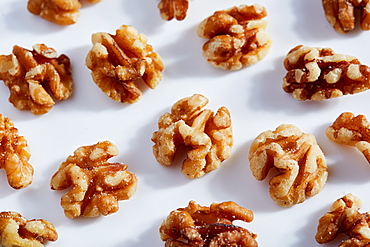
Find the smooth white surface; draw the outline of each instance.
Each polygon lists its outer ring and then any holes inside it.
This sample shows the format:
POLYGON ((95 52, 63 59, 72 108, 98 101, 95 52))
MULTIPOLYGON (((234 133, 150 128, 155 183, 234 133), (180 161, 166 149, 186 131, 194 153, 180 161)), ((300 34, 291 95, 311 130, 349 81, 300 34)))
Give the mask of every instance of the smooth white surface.
MULTIPOLYGON (((231 0, 195 0, 190 2, 188 14, 184 21, 165 21, 161 19, 157 7, 159 0, 106 0, 94 5, 83 2, 80 18, 76 24, 63 27, 48 22, 27 12, 25 0, 0 0, 0 54, 10 54, 14 44, 30 49, 35 43, 43 43, 70 57, 73 67, 74 89, 73 98, 57 103, 50 112, 41 116, 35 116, 26 111, 20 111, 8 102, 9 91, 0 81, 0 113, 12 119, 19 132, 28 140, 32 153, 30 163, 36 168, 33 183, 27 188, 17 191, 8 186, 4 171, 0 171, 0 211, 15 210, 29 219, 42 218, 53 223, 58 230, 59 240, 46 246, 90 246, 128 247, 147 246, 165 246, 159 236, 158 229, 163 219, 174 209, 186 206, 191 199, 207 207, 212 203, 232 200, 256 213, 254 221, 245 226, 258 235, 259 246, 309 247, 318 246, 314 239, 318 220, 336 199, 349 192, 353 193, 363 201, 362 213, 370 210, 370 167, 361 153, 354 148, 333 143, 325 135, 325 130, 344 110, 366 115, 370 119, 369 99, 370 92, 318 102, 299 102, 281 89, 282 79, 286 73, 282 62, 287 52, 298 44, 332 48, 335 52, 356 56, 362 63, 370 65, 369 47, 370 33, 358 29, 345 35, 336 33, 325 19, 320 0, 265 0, 253 1, 231 0), (217 170, 195 180, 190 180, 180 173, 180 164, 169 167, 163 167, 157 163, 152 153, 151 134, 156 131, 159 116, 168 111, 175 101, 199 92, 211 100, 207 108, 215 110, 226 105, 232 115, 235 144, 230 158, 217 170), (303 203, 289 208, 281 208, 274 203, 268 192, 268 180, 260 182, 254 179, 249 169, 248 154, 250 144, 258 134, 269 129, 274 129, 282 123, 292 123, 305 132, 314 134, 327 159, 329 170, 329 178, 323 191, 315 197, 309 198, 303 203), (59 203, 64 191, 52 191, 49 187, 49 180, 61 163, 79 146, 91 145, 104 140, 111 140, 118 148, 121 154, 111 160, 128 164, 130 170, 139 177, 137 193, 129 200, 120 202, 120 211, 106 217, 67 219, 59 203), (155 90, 146 89, 140 101, 132 105, 117 103, 106 97, 94 83, 85 64, 85 57, 91 47, 90 34, 101 31, 112 33, 122 24, 132 25, 140 32, 146 34, 155 51, 161 55, 165 64, 163 80, 155 90), (251 67, 234 72, 217 69, 206 63, 201 54, 201 48, 205 40, 196 36, 197 25, 215 11, 242 4, 254 4, 256 1, 267 8, 268 32, 273 38, 274 43, 267 57, 251 67)), ((324 246, 339 246, 339 240, 324 246)))

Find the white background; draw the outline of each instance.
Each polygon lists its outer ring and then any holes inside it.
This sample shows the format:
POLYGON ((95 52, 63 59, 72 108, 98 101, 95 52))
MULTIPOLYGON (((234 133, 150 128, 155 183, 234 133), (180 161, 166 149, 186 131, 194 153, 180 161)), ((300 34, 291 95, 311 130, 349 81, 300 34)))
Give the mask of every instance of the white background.
MULTIPOLYGON (((258 235, 257 240, 260 246, 309 247, 318 246, 314 239, 318 220, 336 199, 349 192, 353 193, 363 201, 362 213, 370 210, 370 167, 361 153, 354 148, 333 143, 325 135, 325 130, 344 110, 370 117, 370 92, 318 102, 299 102, 283 91, 281 85, 286 72, 283 66, 283 59, 289 50, 299 44, 321 47, 329 47, 338 53, 356 56, 363 64, 370 64, 369 48, 370 32, 356 30, 345 35, 336 33, 326 20, 320 0, 265 0, 253 1, 231 0, 195 0, 190 2, 187 18, 182 21, 165 21, 161 19, 157 6, 160 0, 108 0, 92 5, 84 1, 80 17, 76 24, 63 27, 46 21, 27 12, 25 0, 0 0, 0 54, 10 54, 14 44, 29 49, 35 44, 43 43, 56 49, 59 54, 66 54, 71 60, 73 68, 74 92, 70 99, 57 103, 49 113, 39 116, 15 108, 8 102, 9 90, 0 82, 0 113, 12 119, 19 132, 28 140, 32 153, 30 162, 35 170, 33 183, 27 188, 17 191, 8 186, 4 170, 0 172, 0 211, 16 211, 29 219, 42 218, 55 224, 60 238, 47 246, 108 246, 112 247, 151 246, 165 246, 159 237, 158 228, 170 211, 187 205, 190 199, 208 207, 212 202, 233 201, 255 213, 255 220, 245 226, 258 235), (157 130, 157 122, 160 115, 169 111, 174 102, 195 93, 201 93, 211 101, 206 107, 215 111, 223 105, 231 111, 235 143, 230 157, 219 169, 193 181, 180 173, 180 164, 164 167, 157 163, 152 153, 151 134, 157 130), (268 179, 261 182, 254 179, 249 169, 248 154, 250 144, 258 134, 269 129, 274 129, 282 123, 292 123, 304 132, 314 134, 327 159, 329 178, 323 191, 301 204, 288 208, 282 208, 276 205, 269 195, 268 179), (67 219, 60 205, 60 198, 66 191, 52 191, 49 186, 50 179, 64 160, 77 148, 84 145, 90 145, 108 139, 118 147, 120 154, 111 160, 128 164, 130 171, 135 173, 139 180, 137 192, 129 201, 121 201, 119 212, 105 217, 67 219), (163 59, 165 66, 161 82, 155 90, 146 89, 140 102, 130 105, 118 103, 105 96, 91 79, 90 72, 85 65, 85 57, 91 47, 91 34, 102 31, 112 33, 122 24, 131 25, 146 35, 154 49, 163 59), (254 4, 256 1, 267 8, 268 32, 273 38, 274 43, 267 57, 253 66, 237 71, 224 71, 210 66, 201 55, 201 48, 205 40, 196 36, 197 25, 215 11, 242 4, 254 4)), ((339 240, 325 246, 339 246, 339 240)))

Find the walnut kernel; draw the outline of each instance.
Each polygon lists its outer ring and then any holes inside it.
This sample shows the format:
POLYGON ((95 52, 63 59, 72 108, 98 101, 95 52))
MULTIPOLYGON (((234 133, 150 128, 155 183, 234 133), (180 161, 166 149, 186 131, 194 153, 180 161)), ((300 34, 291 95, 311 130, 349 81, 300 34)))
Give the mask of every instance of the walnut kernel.
POLYGON ((163 19, 168 21, 173 19, 174 18, 178 20, 184 20, 186 16, 189 4, 189 0, 161 0, 161 1, 158 5, 158 7, 160 11, 161 16, 163 19))
POLYGON ((176 151, 179 147, 184 146, 190 148, 182 165, 182 173, 189 178, 198 178, 218 168, 224 160, 226 160, 230 155, 233 142, 232 130, 230 113, 226 107, 221 107, 215 115, 210 109, 201 110, 208 103, 208 99, 198 93, 191 96, 180 100, 173 105, 170 113, 166 113, 161 116, 158 122, 158 126, 159 130, 153 133, 152 140, 155 143, 153 147, 153 152, 158 162, 164 166, 168 166, 173 163, 176 151))
POLYGON ((313 196, 319 193, 323 188, 326 182, 328 174, 325 157, 317 143, 314 136, 310 134, 302 133, 296 126, 289 124, 283 124, 277 127, 275 131, 268 130, 258 135, 251 145, 249 153, 249 160, 252 173, 255 178, 260 181, 265 179, 270 169, 275 167, 279 173, 270 179, 270 197, 280 206, 287 207, 304 202, 307 196, 313 196))
POLYGON ((262 19, 267 16, 266 8, 258 4, 249 6, 243 5, 226 9, 228 10, 217 11, 211 16, 202 21, 198 27, 197 33, 199 37, 210 39, 203 45, 203 55, 210 64, 216 67, 228 70, 239 70, 244 67, 254 64, 263 59, 267 54, 272 44, 272 40, 265 30, 268 22, 262 19))
POLYGON ((51 189, 56 190, 63 190, 72 187, 70 191, 62 196, 61 201, 61 206, 63 207, 65 215, 69 218, 74 218, 81 215, 87 217, 96 217, 100 215, 107 215, 117 212, 119 207, 118 200, 126 200, 132 197, 136 190, 137 178, 133 173, 127 171, 128 165, 120 163, 108 163, 107 160, 114 156, 118 155, 118 151, 115 145, 108 141, 104 141, 90 146, 83 146, 79 148, 61 164, 58 170, 53 176, 51 180, 51 189))

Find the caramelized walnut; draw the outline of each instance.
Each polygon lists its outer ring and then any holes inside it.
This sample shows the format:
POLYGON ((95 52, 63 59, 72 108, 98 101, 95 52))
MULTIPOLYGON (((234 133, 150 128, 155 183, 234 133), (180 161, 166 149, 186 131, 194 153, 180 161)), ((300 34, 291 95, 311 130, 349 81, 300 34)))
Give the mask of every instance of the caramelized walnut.
POLYGON ((360 213, 359 210, 361 208, 362 204, 361 200, 352 194, 348 194, 334 202, 329 210, 324 216, 320 218, 315 238, 318 243, 323 244, 327 243, 335 239, 339 234, 344 233, 350 238, 342 242, 338 247, 345 247, 366 246, 370 245, 370 213, 360 213))
POLYGON ((182 20, 185 19, 187 13, 189 2, 189 0, 161 0, 161 1, 158 6, 161 16, 163 19, 168 21, 173 19, 174 18, 178 20, 182 20))
MULTIPOLYGON (((28 0, 28 3, 27 7, 29 12, 35 15, 39 15, 42 18, 53 23, 61 25, 70 25, 76 23, 76 22, 80 15, 79 9, 81 8, 81 4, 79 0, 28 0)), ((91 3, 96 3, 102 0, 87 0, 91 3)))
POLYGON ((53 97, 58 100, 64 100, 70 97, 72 93, 72 89, 73 81, 71 75, 71 68, 69 58, 64 54, 58 57, 55 50, 43 44, 38 44, 33 46, 32 51, 16 46, 13 47, 13 54, 7 55, 0 55, 0 78, 10 90, 10 96, 9 101, 17 108, 21 110, 30 110, 33 114, 38 115, 46 113, 50 110, 55 103, 53 97))
POLYGON ((29 147, 26 140, 23 136, 19 136, 17 128, 15 128, 13 122, 8 118, 0 114, 0 169, 4 169, 6 171, 8 182, 10 186, 16 189, 20 189, 26 187, 32 183, 34 170, 32 166, 28 162, 31 156, 29 147))
POLYGON ((135 175, 127 170, 128 165, 119 163, 108 163, 107 160, 114 156, 118 155, 118 151, 115 145, 108 141, 104 141, 90 146, 83 146, 79 148, 60 165, 59 169, 53 176, 51 180, 51 189, 56 190, 63 190, 72 187, 72 189, 61 198, 61 206, 63 207, 65 215, 69 218, 74 218, 81 215, 87 217, 96 217, 100 215, 107 215, 117 212, 119 207, 118 200, 127 200, 136 192, 137 179, 135 175))
POLYGON ((361 16, 360 21, 360 25, 362 30, 370 30, 370 0, 322 0, 322 4, 325 12, 326 17, 328 21, 338 33, 345 33, 354 29, 355 27, 356 19, 355 14, 355 10, 359 10, 361 16))
POLYGON ((44 246, 44 241, 55 241, 59 238, 56 230, 52 223, 42 219, 38 219, 28 220, 22 216, 18 213, 14 212, 0 212, 0 245, 3 247, 13 247, 17 246, 28 247, 40 247, 44 246))
POLYGON ((239 226, 233 225, 233 221, 238 220, 250 223, 254 217, 253 212, 238 205, 233 201, 218 203, 212 203, 210 207, 201 206, 192 201, 190 201, 187 207, 178 209, 171 212, 163 222, 159 230, 161 239, 165 242, 165 247, 178 246, 223 246, 258 247, 256 239, 257 235, 252 233, 246 229, 239 226))
POLYGON ((260 5, 256 4, 251 6, 243 5, 226 9, 228 10, 217 11, 211 16, 202 21, 198 28, 197 32, 199 37, 210 39, 203 45, 203 55, 210 64, 216 67, 228 70, 238 70, 242 68, 256 63, 264 58, 267 54, 273 41, 265 31, 268 22, 262 19, 267 16, 266 9, 260 5))
POLYGON ((354 146, 358 148, 364 155, 368 162, 370 162, 370 124, 364 115, 360 115, 356 116, 349 112, 344 112, 336 119, 332 125, 327 128, 326 133, 327 137, 331 140, 339 144, 354 146))
POLYGON ((313 100, 318 101, 342 96, 343 95, 359 93, 369 89, 370 73, 370 67, 361 64, 355 57, 346 55, 336 54, 331 48, 314 48, 300 45, 290 50, 284 61, 284 66, 288 71, 286 76, 284 77, 282 86, 285 92, 291 93, 294 98, 301 101, 308 100, 313 100))
POLYGON ((323 188, 326 182, 328 174, 325 158, 313 135, 302 133, 295 125, 283 124, 277 127, 275 131, 268 130, 258 135, 251 145, 249 155, 250 167, 253 175, 257 180, 261 180, 265 179, 270 169, 275 167, 279 173, 270 179, 270 197, 280 206, 286 207, 304 202, 307 196, 313 196, 319 193, 323 188))
POLYGON ((91 49, 86 58, 86 65, 92 72, 92 77, 94 81, 105 94, 112 99, 124 103, 133 103, 138 101, 141 97, 142 93, 135 83, 139 80, 143 80, 149 88, 154 89, 162 79, 162 73, 164 66, 161 58, 158 54, 154 52, 151 45, 147 44, 147 39, 144 34, 140 34, 132 26, 123 25, 116 30, 116 34, 112 35, 107 33, 96 33, 92 35, 93 48, 91 49))
POLYGON ((152 140, 155 143, 153 147, 153 152, 158 162, 164 166, 168 166, 173 163, 176 151, 179 147, 184 146, 190 148, 186 158, 182 165, 182 173, 191 179, 200 177, 218 168, 224 160, 226 160, 230 155, 233 142, 232 130, 230 113, 226 107, 221 107, 215 115, 210 109, 201 110, 208 103, 208 99, 199 94, 195 94, 189 97, 180 100, 173 105, 170 113, 166 113, 161 116, 158 122, 158 126, 159 130, 153 133, 152 140))

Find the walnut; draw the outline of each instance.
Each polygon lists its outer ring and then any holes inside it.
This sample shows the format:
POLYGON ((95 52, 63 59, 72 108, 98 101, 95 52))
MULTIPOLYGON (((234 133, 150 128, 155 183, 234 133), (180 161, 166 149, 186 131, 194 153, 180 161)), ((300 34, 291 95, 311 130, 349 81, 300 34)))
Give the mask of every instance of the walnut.
POLYGON ((71 75, 71 68, 69 58, 64 54, 56 58, 56 51, 52 48, 48 47, 43 44, 38 44, 33 46, 32 51, 16 46, 13 47, 13 54, 7 55, 0 55, 0 80, 3 80, 6 86, 9 87, 10 93, 9 101, 17 108, 21 110, 30 110, 33 114, 38 115, 46 113, 50 110, 55 103, 53 97, 58 100, 64 100, 70 97, 72 92, 72 87, 73 81, 71 75))
POLYGON ((28 220, 22 216, 18 213, 8 211, 10 212, 0 212, 0 246, 5 247, 13 247, 17 246, 28 247, 40 247, 44 246, 44 241, 55 241, 59 238, 56 230, 54 226, 49 222, 42 219, 38 219, 28 220))
POLYGON ((368 162, 370 162, 370 124, 364 115, 359 115, 355 116, 349 112, 344 112, 336 119, 332 125, 327 128, 326 133, 327 137, 331 140, 339 144, 354 146, 363 153, 368 162))
POLYGON ((254 216, 252 211, 244 208, 231 201, 219 203, 212 203, 209 207, 201 206, 191 200, 187 207, 178 209, 171 212, 161 225, 159 230, 161 239, 165 242, 165 247, 186 246, 233 246, 258 247, 256 239, 257 235, 252 233, 246 229, 232 224, 234 220, 240 220, 248 223, 252 221, 254 216))
POLYGON ((224 160, 226 160, 230 155, 233 142, 232 130, 230 113, 226 107, 220 107, 215 115, 210 109, 201 110, 208 103, 208 99, 202 95, 195 94, 191 96, 180 100, 172 106, 171 113, 166 113, 161 116, 158 122, 158 126, 159 130, 153 133, 152 140, 155 143, 153 147, 153 152, 158 162, 164 166, 168 166, 173 163, 176 151, 181 147, 186 146, 189 150, 187 156, 182 165, 182 173, 191 179, 200 177, 218 168, 224 160))
POLYGON ((117 30, 115 35, 101 32, 92 35, 93 48, 91 49, 86 58, 86 65, 92 72, 92 76, 94 81, 105 94, 112 99, 124 103, 133 103, 138 101, 142 95, 142 93, 135 83, 142 79, 149 88, 154 89, 158 84, 162 78, 162 73, 164 66, 161 58, 157 53, 153 52, 152 46, 147 43, 147 39, 144 34, 140 34, 132 26, 123 25, 117 30))
POLYGON ((361 208, 362 204, 361 200, 352 194, 346 194, 345 196, 335 201, 329 210, 324 216, 320 218, 315 238, 318 243, 323 244, 327 243, 335 239, 339 234, 344 233, 350 238, 342 242, 338 247, 343 247, 366 246, 370 245, 370 213, 360 213, 359 210, 361 208))
POLYGON ((32 166, 28 162, 31 156, 29 147, 26 140, 23 136, 19 136, 17 128, 15 128, 13 122, 8 118, 0 114, 0 169, 5 169, 9 185, 15 189, 20 189, 26 187, 32 183, 34 170, 32 166))
POLYGON ((158 7, 160 11, 161 16, 163 19, 168 21, 173 19, 174 18, 178 20, 184 20, 186 16, 188 8, 189 2, 189 0, 161 0, 161 1, 158 5, 158 7))
POLYGON ((137 178, 133 173, 126 171, 128 167, 126 164, 118 163, 108 163, 107 160, 112 157, 118 155, 118 151, 115 145, 108 141, 104 141, 90 146, 84 146, 80 147, 60 165, 59 169, 53 176, 51 180, 51 189, 56 190, 63 190, 72 186, 71 190, 62 196, 61 201, 61 206, 63 207, 65 215, 69 218, 74 218, 81 215, 87 217, 96 217, 101 214, 106 215, 114 213, 118 211, 118 200, 128 200, 136 192, 137 178))
MULTIPOLYGON (((80 15, 79 9, 81 8, 81 4, 79 0, 28 0, 27 8, 29 12, 35 15, 39 15, 41 18, 59 25, 70 25, 76 23, 76 22, 80 15)), ((87 0, 91 3, 96 3, 102 0, 87 0)))
POLYGON ((249 6, 243 5, 226 9, 228 10, 217 11, 211 16, 202 21, 198 27, 197 33, 199 37, 210 39, 203 45, 203 55, 210 64, 221 69, 232 70, 239 70, 244 67, 254 64, 263 59, 267 54, 272 44, 272 40, 265 30, 267 23, 263 18, 267 16, 266 8, 258 4, 249 6))
POLYGON ((326 160, 313 135, 309 134, 303 133, 296 127, 290 124, 283 124, 277 127, 275 131, 268 130, 258 135, 251 145, 249 153, 250 168, 254 177, 260 181, 265 179, 270 169, 275 167, 279 173, 270 179, 270 197, 280 206, 287 207, 304 202, 307 196, 313 196, 319 193, 323 188, 326 182, 328 174, 326 160))
POLYGON ((299 45, 292 49, 287 55, 284 61, 284 66, 288 71, 283 80, 283 88, 286 93, 291 93, 294 98, 301 101, 308 100, 313 100, 318 101, 343 96, 343 95, 359 93, 369 89, 370 71, 369 67, 360 63, 355 57, 346 55, 336 54, 331 48, 315 48, 299 45))
POLYGON ((338 33, 345 33, 354 29, 355 27, 356 19, 355 14, 355 10, 361 11, 361 16, 360 25, 362 30, 370 30, 370 0, 322 0, 322 2, 326 17, 328 21, 338 33))

